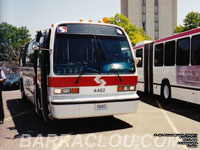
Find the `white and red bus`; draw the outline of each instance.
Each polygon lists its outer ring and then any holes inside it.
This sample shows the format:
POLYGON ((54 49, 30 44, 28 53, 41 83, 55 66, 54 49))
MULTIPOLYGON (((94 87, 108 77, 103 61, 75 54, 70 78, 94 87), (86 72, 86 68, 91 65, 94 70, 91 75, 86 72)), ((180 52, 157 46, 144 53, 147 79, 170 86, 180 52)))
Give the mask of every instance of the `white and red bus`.
POLYGON ((200 28, 199 28, 181 33, 153 41, 146 41, 137 44, 134 48, 134 50, 139 61, 138 68, 138 76, 139 74, 138 83, 138 90, 147 93, 160 95, 163 100, 169 100, 170 98, 177 99, 197 104, 200 104, 200 28))
POLYGON ((50 29, 38 32, 35 39, 31 41, 25 46, 20 63, 21 68, 20 72, 21 80, 21 89, 22 97, 27 97, 35 106, 36 111, 46 122, 49 118, 49 117, 58 119, 77 118, 104 116, 127 113, 136 112, 138 106, 139 98, 136 92, 136 87, 138 79, 134 55, 129 38, 123 29, 117 26, 103 23, 71 22, 60 22, 62 23, 53 24, 50 29))

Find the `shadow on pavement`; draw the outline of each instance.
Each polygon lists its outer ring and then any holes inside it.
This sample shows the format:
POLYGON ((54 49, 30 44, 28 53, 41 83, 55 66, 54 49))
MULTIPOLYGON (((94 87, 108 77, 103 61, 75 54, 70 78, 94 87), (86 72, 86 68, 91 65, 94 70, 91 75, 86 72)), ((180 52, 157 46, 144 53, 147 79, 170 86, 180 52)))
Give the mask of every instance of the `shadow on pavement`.
POLYGON ((158 104, 156 102, 157 99, 161 105, 163 108, 163 109, 182 116, 186 117, 195 121, 196 121, 200 122, 200 105, 194 104, 179 100, 175 99, 173 99, 167 103, 162 101, 159 96, 146 95, 143 93, 139 92, 138 94, 139 94, 141 101, 145 103, 153 106, 159 108, 158 104))
POLYGON ((107 117, 90 118, 80 119, 57 120, 52 121, 48 123, 44 123, 37 115, 34 110, 34 106, 28 101, 23 101, 20 99, 15 99, 11 100, 7 100, 7 104, 8 110, 9 110, 15 125, 14 127, 8 127, 9 130, 17 130, 19 135, 15 135, 14 139, 16 138, 20 138, 23 134, 27 134, 31 136, 32 137, 36 137, 39 133, 43 136, 48 136, 48 134, 55 134, 58 136, 62 134, 72 134, 70 135, 80 134, 91 133, 108 131, 124 129, 128 128, 132 128, 133 126, 121 120, 111 116, 107 117))

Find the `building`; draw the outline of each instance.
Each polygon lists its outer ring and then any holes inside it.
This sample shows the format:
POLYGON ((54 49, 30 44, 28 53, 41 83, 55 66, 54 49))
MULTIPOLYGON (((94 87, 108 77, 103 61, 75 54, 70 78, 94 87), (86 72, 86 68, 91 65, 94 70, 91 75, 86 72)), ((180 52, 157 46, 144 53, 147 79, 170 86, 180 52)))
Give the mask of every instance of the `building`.
POLYGON ((143 28, 146 32, 146 34, 153 38, 151 39, 156 39, 168 36, 173 34, 174 29, 177 25, 177 0, 121 0, 121 14, 122 14, 129 18, 131 23, 136 25, 139 28, 143 28))

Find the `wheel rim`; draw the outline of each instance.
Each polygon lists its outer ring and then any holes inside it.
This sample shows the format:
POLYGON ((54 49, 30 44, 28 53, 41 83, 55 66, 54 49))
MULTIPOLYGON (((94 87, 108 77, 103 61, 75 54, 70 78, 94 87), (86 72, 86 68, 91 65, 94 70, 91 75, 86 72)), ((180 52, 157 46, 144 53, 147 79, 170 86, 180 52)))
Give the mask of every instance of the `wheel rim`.
POLYGON ((169 89, 167 85, 165 85, 164 88, 164 98, 167 99, 169 98, 169 89))

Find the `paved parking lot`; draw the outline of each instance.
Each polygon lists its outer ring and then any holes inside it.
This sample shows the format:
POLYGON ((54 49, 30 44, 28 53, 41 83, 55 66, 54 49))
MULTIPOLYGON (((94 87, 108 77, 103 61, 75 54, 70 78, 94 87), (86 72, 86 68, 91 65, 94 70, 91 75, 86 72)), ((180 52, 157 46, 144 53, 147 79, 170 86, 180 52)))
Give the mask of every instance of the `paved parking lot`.
POLYGON ((26 101, 22 101, 20 95, 20 91, 7 91, 3 93, 5 117, 5 123, 0 126, 0 150, 8 150, 12 149, 15 150, 22 149, 20 150, 35 149, 62 150, 66 149, 79 150, 101 149, 114 150, 145 150, 143 149, 152 150, 182 150, 187 149, 196 150, 200 149, 200 139, 200 106, 187 103, 175 100, 168 104, 162 103, 156 96, 152 97, 141 95, 141 101, 137 113, 118 115, 111 117, 90 118, 84 119, 62 120, 55 120, 48 124, 42 122, 37 116, 34 111, 34 108, 32 104, 26 101), (193 146, 196 144, 196 148, 189 148, 183 145, 186 144, 193 146))

